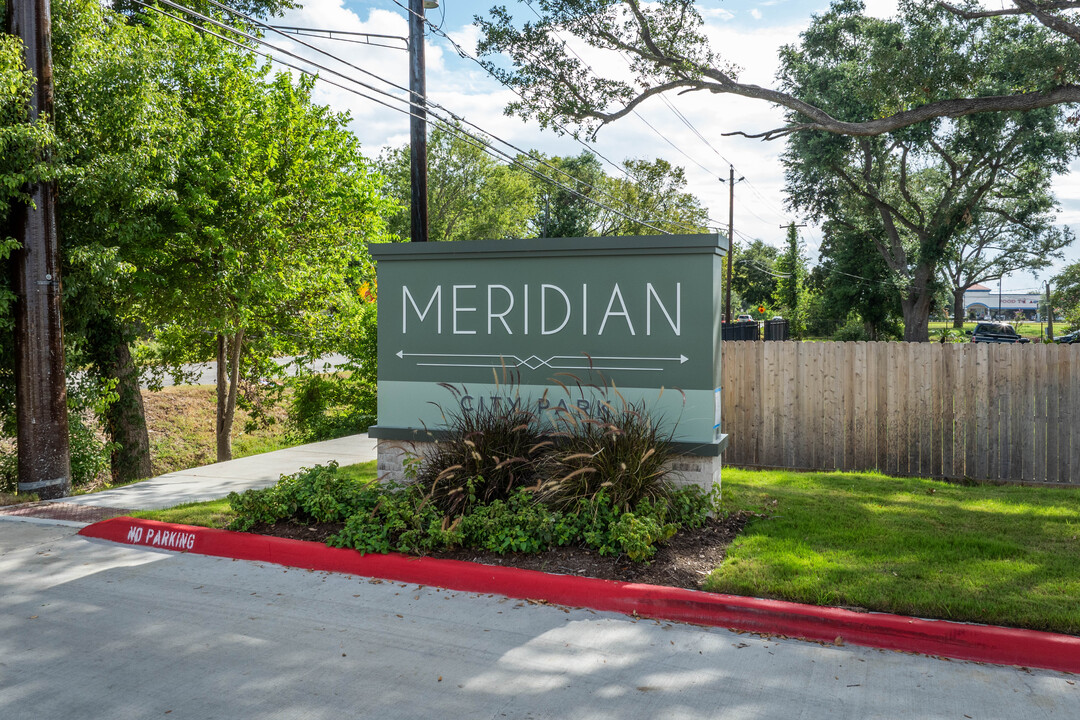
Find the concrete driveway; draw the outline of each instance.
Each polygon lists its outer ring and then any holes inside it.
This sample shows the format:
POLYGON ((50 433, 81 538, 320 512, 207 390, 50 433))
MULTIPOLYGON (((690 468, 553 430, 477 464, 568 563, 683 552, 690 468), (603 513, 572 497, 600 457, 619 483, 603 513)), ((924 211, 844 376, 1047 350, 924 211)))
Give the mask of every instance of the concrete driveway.
POLYGON ((191 718, 340 720, 344 718, 557 718, 561 719, 690 718, 1077 718, 1080 700, 1074 675, 959 662, 853 647, 837 647, 644 620, 624 616, 370 580, 354 576, 297 571, 278 566, 112 544, 75 535, 77 527, 0 518, 0 718, 15 720, 191 718))

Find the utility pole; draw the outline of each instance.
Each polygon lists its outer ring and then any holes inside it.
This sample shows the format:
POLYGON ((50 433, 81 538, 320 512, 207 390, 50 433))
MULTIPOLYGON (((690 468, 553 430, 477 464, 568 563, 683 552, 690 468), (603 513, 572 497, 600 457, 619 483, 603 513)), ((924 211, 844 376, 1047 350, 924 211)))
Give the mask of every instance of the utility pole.
MULTIPOLYGON (((725 292, 724 323, 731 324, 731 297, 732 267, 734 251, 733 218, 734 187, 736 183, 745 179, 744 176, 735 181, 733 165, 729 164, 729 177, 728 181, 729 187, 729 224, 728 229, 729 247, 727 260, 725 292)), ((720 182, 725 182, 724 178, 719 178, 720 182)))
POLYGON ((410 127, 411 199, 411 242, 428 242, 427 171, 426 132, 426 80, 424 36, 425 12, 425 0, 409 0, 409 81, 411 106, 410 127))
MULTIPOLYGON (((61 305, 60 255, 55 216, 55 182, 38 182, 24 188, 33 204, 13 203, 10 232, 22 247, 12 254, 13 284, 15 295, 15 359, 18 491, 37 494, 44 499, 59 498, 70 494, 71 478, 61 305)), ((27 112, 27 121, 34 122, 44 117, 51 123, 53 112, 50 0, 8 0, 7 31, 22 40, 27 68, 35 78, 34 91, 27 112)))
POLYGON ((1046 285, 1047 307, 1047 336, 1048 340, 1053 341, 1054 337, 1053 320, 1053 306, 1050 281, 1047 281, 1046 285))

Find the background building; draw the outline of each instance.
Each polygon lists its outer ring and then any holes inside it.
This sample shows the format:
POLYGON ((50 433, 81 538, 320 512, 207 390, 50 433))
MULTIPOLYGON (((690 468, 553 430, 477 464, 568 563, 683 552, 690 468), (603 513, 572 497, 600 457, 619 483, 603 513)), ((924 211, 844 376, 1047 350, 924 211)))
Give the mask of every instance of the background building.
POLYGON ((1041 297, 1040 293, 1002 293, 977 284, 968 289, 964 295, 965 317, 979 319, 995 318, 1009 320, 1017 318, 1018 311, 1024 319, 1035 319, 1038 315, 1039 302, 1041 297))

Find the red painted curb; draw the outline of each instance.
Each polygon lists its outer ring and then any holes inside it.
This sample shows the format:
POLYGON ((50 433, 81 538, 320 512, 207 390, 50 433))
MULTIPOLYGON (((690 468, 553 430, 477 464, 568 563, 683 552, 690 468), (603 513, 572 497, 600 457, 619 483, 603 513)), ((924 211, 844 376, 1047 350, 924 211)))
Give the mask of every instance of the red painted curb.
POLYGON ((866 613, 780 601, 710 593, 668 587, 585 578, 458 561, 390 554, 360 555, 357 551, 327 547, 318 543, 121 517, 102 521, 83 528, 78 534, 123 543, 247 560, 270 562, 296 568, 347 573, 476 593, 494 593, 520 599, 542 599, 554 603, 648 617, 833 643, 841 638, 843 643, 1004 665, 1014 665, 1080 673, 1080 637, 1045 632, 916 618, 880 613, 866 613))

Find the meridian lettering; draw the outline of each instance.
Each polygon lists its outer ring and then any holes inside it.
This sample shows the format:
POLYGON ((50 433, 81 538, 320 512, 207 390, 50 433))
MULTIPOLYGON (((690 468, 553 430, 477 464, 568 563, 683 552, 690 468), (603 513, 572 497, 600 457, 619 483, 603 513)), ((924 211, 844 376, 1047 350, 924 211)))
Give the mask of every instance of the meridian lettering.
POLYGON ((513 287, 503 284, 473 285, 452 285, 446 294, 440 284, 429 290, 414 291, 402 284, 402 334, 407 335, 411 324, 414 329, 434 323, 436 334, 443 334, 443 298, 450 301, 451 333, 457 335, 477 335, 486 330, 486 335, 529 335, 531 327, 542 335, 556 335, 565 331, 574 317, 580 317, 581 336, 589 336, 591 326, 599 336, 621 324, 613 321, 621 318, 631 336, 636 336, 635 319, 639 322, 643 311, 645 335, 651 336, 669 327, 674 336, 681 337, 681 282, 663 285, 646 282, 643 286, 623 288, 616 282, 610 292, 600 295, 586 283, 580 284, 580 295, 576 287, 570 293, 562 286, 551 283, 539 283, 539 313, 534 319, 530 314, 530 291, 535 287, 528 284, 513 287), (606 299, 604 314, 589 315, 590 291, 594 300, 606 299), (653 324, 654 308, 663 320, 653 324), (574 304, 571 294, 580 297, 580 304, 574 304))

